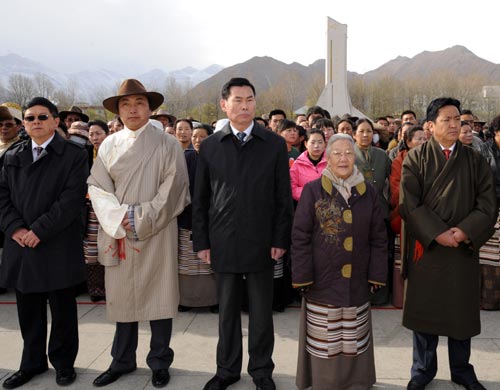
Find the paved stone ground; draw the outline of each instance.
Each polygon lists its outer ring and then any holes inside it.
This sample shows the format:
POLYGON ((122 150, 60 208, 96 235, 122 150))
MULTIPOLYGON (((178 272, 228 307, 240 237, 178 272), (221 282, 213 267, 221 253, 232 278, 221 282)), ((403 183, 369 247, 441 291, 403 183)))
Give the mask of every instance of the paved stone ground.
MULTIPOLYGON (((170 371, 172 378, 167 388, 173 390, 200 390, 215 372, 215 354, 217 339, 217 315, 201 309, 182 313, 174 320, 174 328, 171 346, 175 352, 174 362, 170 371)), ((373 309, 373 320, 377 382, 373 389, 405 389, 409 378, 412 353, 412 341, 411 332, 401 326, 401 310, 373 309)), ((79 299, 78 311, 79 315, 80 350, 75 364, 78 376, 71 389, 91 389, 93 379, 108 367, 111 360, 110 353, 114 330, 114 325, 106 320, 105 305, 84 303, 89 299, 84 296, 79 299)), ((471 361, 474 365, 478 376, 488 390, 500 390, 500 312, 484 312, 480 313, 482 318, 482 334, 473 339, 471 361)), ((278 390, 295 390, 295 375, 297 355, 298 320, 299 308, 287 308, 285 313, 275 313, 275 351, 273 357, 276 365, 274 376, 278 390)), ((22 340, 19 330, 14 295, 10 294, 0 296, 0 369, 0 382, 18 368, 22 350, 22 340)), ((137 353, 138 370, 131 374, 126 375, 105 389, 153 389, 151 382, 151 373, 145 362, 149 344, 149 323, 141 323, 140 328, 139 347, 137 353)), ((438 390, 463 389, 450 381, 446 338, 441 338, 438 350, 438 361, 439 367, 437 378, 428 386, 427 390, 438 390)), ((25 385, 21 389, 55 389, 55 371, 51 369, 25 385)), ((255 389, 249 374, 243 373, 241 381, 229 388, 232 390, 255 389)), ((246 355, 248 317, 243 314, 244 351, 246 355)), ((243 365, 244 369, 248 361, 245 355, 243 365)))

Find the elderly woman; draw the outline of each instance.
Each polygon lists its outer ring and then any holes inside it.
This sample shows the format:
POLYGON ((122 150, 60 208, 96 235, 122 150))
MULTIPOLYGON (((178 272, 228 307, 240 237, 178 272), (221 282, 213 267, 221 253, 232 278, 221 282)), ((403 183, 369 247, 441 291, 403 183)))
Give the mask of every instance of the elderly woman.
MULTIPOLYGON (((86 204, 87 216, 87 220, 84 237, 83 245, 87 271, 87 287, 91 301, 96 302, 105 299, 105 287, 104 283, 105 267, 98 263, 97 233, 100 226, 89 198, 87 196, 86 204)), ((93 159, 97 157, 98 150, 102 142, 109 134, 109 128, 105 122, 101 120, 93 120, 88 123, 88 137, 93 147, 93 159)))
MULTIPOLYGON (((188 311, 192 308, 208 307, 212 313, 218 313, 218 301, 216 288, 215 275, 211 269, 210 265, 203 262, 198 258, 197 253, 193 251, 192 232, 192 209, 190 204, 184 210, 177 220, 179 229, 178 238, 178 264, 180 300, 179 305, 179 311, 183 312, 188 311)), ((187 146, 184 150, 188 171, 190 187, 190 194, 193 195, 197 158, 201 144, 212 132, 211 127, 203 124, 198 124, 193 131, 187 130, 193 123, 188 119, 181 119, 176 122, 176 134, 180 136, 178 139, 182 147, 187 146), (188 132, 192 133, 188 143, 183 134, 188 132)))
POLYGON ((299 357, 296 383, 300 390, 311 386, 315 389, 368 389, 376 382, 374 359, 369 294, 385 284, 387 273, 387 239, 382 210, 376 189, 366 180, 355 165, 354 143, 351 137, 345 134, 335 134, 330 139, 326 152, 328 165, 320 178, 305 185, 296 211, 292 234, 292 278, 294 287, 301 289, 303 296, 299 342, 299 357))
MULTIPOLYGON (((480 248, 481 280, 481 308, 487 310, 500 310, 500 299, 499 295, 500 287, 500 216, 495 227, 496 231, 484 246, 480 248)), ((489 129, 494 137, 481 145, 481 152, 490 164, 495 186, 497 205, 500 208, 500 115, 494 118, 491 123, 489 129)))

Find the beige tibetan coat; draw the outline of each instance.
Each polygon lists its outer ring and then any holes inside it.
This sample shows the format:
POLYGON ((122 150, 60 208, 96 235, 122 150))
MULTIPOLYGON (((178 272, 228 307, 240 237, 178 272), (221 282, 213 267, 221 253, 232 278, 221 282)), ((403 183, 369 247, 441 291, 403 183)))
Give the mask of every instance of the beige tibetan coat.
POLYGON ((137 241, 129 231, 124 239, 125 258, 120 261, 118 253, 118 241, 108 235, 99 227, 98 236, 99 262, 106 266, 105 280, 108 318, 116 322, 131 322, 172 318, 176 315, 179 301, 177 263, 177 253, 178 235, 176 218, 190 202, 187 170, 184 155, 176 139, 149 124, 130 148, 107 170, 99 157, 95 160, 88 183, 108 192, 113 193, 121 204, 135 205, 134 214, 137 241))

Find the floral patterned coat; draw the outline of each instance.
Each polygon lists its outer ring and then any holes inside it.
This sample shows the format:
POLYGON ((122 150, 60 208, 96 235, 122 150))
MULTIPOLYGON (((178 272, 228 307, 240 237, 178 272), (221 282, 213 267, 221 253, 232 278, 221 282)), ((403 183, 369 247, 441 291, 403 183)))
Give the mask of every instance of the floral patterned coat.
POLYGON ((325 176, 306 184, 296 210, 292 234, 292 279, 294 287, 310 286, 305 298, 318 302, 342 307, 359 306, 369 301, 369 283, 384 285, 387 277, 387 237, 383 213, 375 188, 366 181, 352 187, 351 196, 347 203, 329 180, 325 176))

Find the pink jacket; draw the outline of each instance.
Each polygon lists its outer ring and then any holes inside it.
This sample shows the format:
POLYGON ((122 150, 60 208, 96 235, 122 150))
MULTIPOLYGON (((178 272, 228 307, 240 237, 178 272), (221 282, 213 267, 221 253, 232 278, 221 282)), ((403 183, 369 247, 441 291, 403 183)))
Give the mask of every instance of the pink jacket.
POLYGON ((290 169, 290 173, 292 192, 293 199, 298 201, 301 195, 304 185, 311 181, 320 178, 323 171, 327 165, 327 162, 324 155, 319 163, 315 167, 309 159, 307 151, 304 151, 294 162, 290 169))

